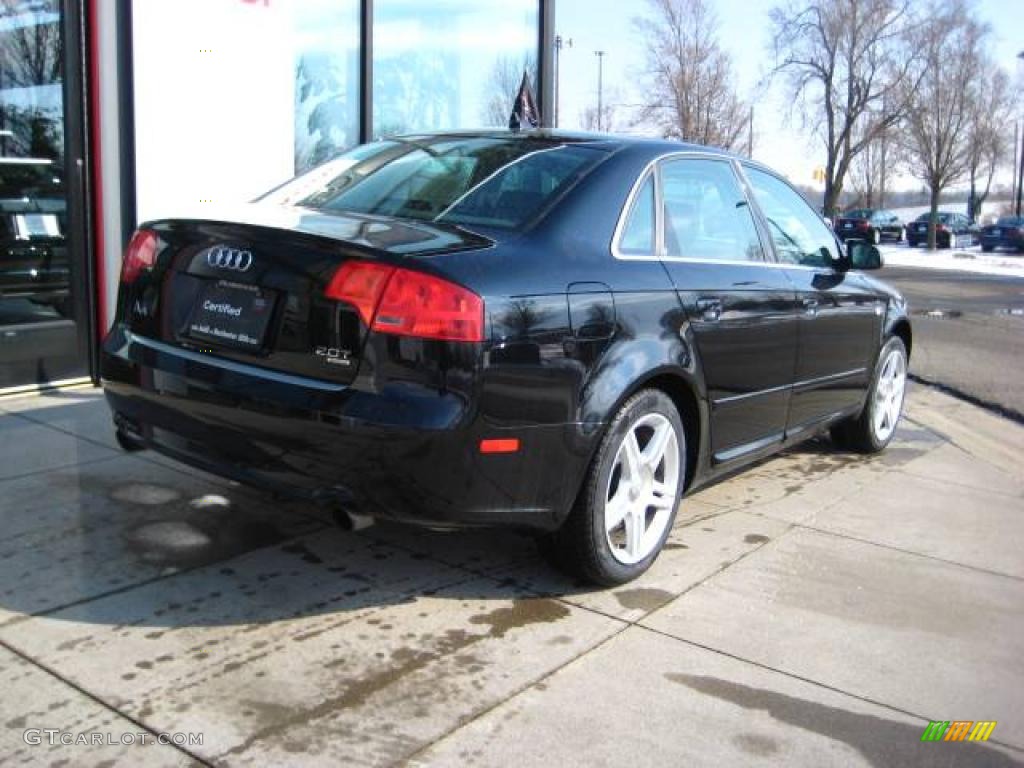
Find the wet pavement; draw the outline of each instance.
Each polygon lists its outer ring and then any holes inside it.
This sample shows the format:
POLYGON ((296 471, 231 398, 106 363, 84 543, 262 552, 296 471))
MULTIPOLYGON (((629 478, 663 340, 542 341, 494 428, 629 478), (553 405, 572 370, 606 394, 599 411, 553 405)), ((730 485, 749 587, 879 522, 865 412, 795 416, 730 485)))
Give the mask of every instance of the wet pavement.
POLYGON ((836 452, 827 440, 817 440, 685 499, 664 554, 644 578, 615 590, 585 589, 545 567, 527 536, 499 531, 443 534, 383 523, 355 533, 339 530, 322 510, 273 498, 144 452, 128 455, 116 449, 104 404, 95 391, 78 389, 0 403, 0 764, 82 765, 574 765, 758 764, 835 765, 1024 765, 1024 471, 1024 428, 924 387, 912 388, 906 419, 888 453, 868 459, 836 452), (928 720, 998 720, 989 743, 921 743, 928 720), (184 735, 185 744, 139 744, 157 734, 184 735), (61 743, 84 734, 101 744, 61 743))

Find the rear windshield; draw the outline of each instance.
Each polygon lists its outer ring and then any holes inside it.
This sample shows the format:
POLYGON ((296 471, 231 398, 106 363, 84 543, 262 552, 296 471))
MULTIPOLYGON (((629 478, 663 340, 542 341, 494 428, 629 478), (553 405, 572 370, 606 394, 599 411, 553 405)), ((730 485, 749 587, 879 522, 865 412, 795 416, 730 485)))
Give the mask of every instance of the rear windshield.
POLYGON ((870 219, 875 211, 868 209, 855 209, 847 212, 843 215, 844 218, 859 219, 870 219))
MULTIPOLYGON (((941 223, 948 223, 952 215, 948 213, 940 213, 942 212, 936 214, 936 220, 941 223)), ((930 214, 926 212, 926 213, 920 215, 916 220, 918 222, 927 222, 930 218, 930 214)))
POLYGON ((454 224, 516 229, 532 220, 606 156, 603 151, 583 145, 529 137, 439 137, 433 136, 383 140, 353 149, 266 194, 261 201, 328 211, 345 211, 454 224))

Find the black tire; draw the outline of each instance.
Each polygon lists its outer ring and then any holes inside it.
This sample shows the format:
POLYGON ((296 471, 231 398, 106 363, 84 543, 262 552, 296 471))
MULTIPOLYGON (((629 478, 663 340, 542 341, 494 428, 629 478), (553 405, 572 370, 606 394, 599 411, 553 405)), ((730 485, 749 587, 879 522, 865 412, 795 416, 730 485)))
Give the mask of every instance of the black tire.
POLYGON ((686 478, 686 436, 682 421, 672 400, 660 390, 645 389, 630 397, 619 410, 605 433, 585 477, 574 506, 561 529, 538 542, 541 553, 556 568, 588 582, 603 586, 615 586, 635 579, 647 570, 658 556, 672 528, 686 478), (668 521, 659 539, 648 555, 634 564, 621 563, 613 554, 605 528, 605 496, 619 449, 628 432, 648 414, 659 414, 667 419, 675 433, 679 453, 677 489, 668 514, 668 521))
POLYGON ((981 247, 981 250, 986 253, 991 252, 994 250, 994 246, 988 245, 984 245, 984 243, 981 247))
MULTIPOLYGON (((874 420, 876 408, 876 392, 884 364, 895 349, 902 355, 904 370, 906 372, 907 360, 906 348, 900 337, 889 337, 879 353, 864 406, 860 414, 835 425, 830 430, 832 440, 840 448, 866 454, 878 453, 885 449, 895 433, 895 427, 885 437, 879 437, 874 426, 874 420)), ((900 409, 901 414, 903 404, 901 396, 900 409)))

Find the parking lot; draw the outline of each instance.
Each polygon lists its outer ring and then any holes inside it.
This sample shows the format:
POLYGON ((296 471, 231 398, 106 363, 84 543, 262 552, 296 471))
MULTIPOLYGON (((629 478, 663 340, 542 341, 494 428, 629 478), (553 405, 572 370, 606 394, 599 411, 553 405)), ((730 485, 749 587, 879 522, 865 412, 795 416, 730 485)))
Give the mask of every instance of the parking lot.
POLYGON ((906 420, 888 452, 872 459, 836 453, 827 440, 816 441, 685 499, 667 549, 643 579, 613 591, 581 588, 543 566, 528 537, 506 532, 441 534, 382 523, 357 533, 339 530, 324 511, 276 500, 145 453, 118 452, 97 390, 79 389, 0 403, 0 688, 0 762, 6 764, 287 765, 749 765, 1024 765, 1024 478, 1020 466, 1024 428, 920 385, 910 393, 906 420), (988 743, 921 743, 929 720, 997 720, 988 743), (104 735, 102 745, 49 743, 46 732, 104 735), (157 733, 198 735, 202 743, 139 745, 157 733))

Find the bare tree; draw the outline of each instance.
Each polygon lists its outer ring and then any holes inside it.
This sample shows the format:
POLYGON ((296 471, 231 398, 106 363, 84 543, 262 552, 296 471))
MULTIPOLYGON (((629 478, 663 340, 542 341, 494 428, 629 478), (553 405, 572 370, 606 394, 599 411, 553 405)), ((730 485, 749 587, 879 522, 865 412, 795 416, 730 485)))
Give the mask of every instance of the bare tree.
MULTIPOLYGON (((865 144, 863 150, 851 160, 849 171, 849 185, 859 204, 868 208, 884 208, 890 184, 902 162, 902 155, 897 138, 898 125, 877 131, 874 137, 865 144)), ((875 125, 874 115, 861 123, 870 127, 875 125)), ((855 132, 855 141, 859 141, 863 138, 861 130, 855 132)))
POLYGON ((774 29, 773 43, 776 60, 776 72, 785 74, 792 99, 801 106, 804 118, 820 136, 826 149, 824 208, 829 215, 836 209, 851 162, 888 128, 897 123, 906 108, 903 85, 919 71, 916 60, 904 43, 910 24, 907 0, 789 0, 769 13, 774 29))
MULTIPOLYGON (((600 121, 596 103, 584 108, 580 111, 579 120, 580 127, 586 131, 616 132, 619 124, 620 111, 618 106, 622 96, 617 89, 608 89, 604 95, 603 102, 600 109, 600 121)), ((624 119, 624 123, 629 121, 624 119)))
POLYGON ((30 5, 16 0, 0 0, 0 17, 23 17, 19 23, 11 25, 3 32, 3 42, 0 46, 0 68, 4 75, 4 88, 41 86, 61 82, 63 55, 63 39, 57 19, 50 20, 43 11, 30 5))
POLYGON ((935 221, 940 195, 947 187, 963 179, 969 173, 972 124, 972 105, 983 66, 982 46, 988 32, 986 27, 971 17, 964 0, 937 0, 929 7, 927 16, 913 31, 913 44, 922 56, 924 74, 916 88, 908 95, 911 104, 906 116, 904 133, 909 171, 928 186, 931 216, 928 238, 929 250, 936 246, 935 221))
POLYGON ((987 62, 982 65, 980 77, 975 81, 972 96, 968 148, 968 175, 970 183, 969 215, 972 219, 976 218, 989 194, 995 173, 1008 159, 1011 138, 1005 127, 1013 121, 1013 103, 1008 74, 1004 71, 987 62), (980 192, 979 185, 984 185, 980 192))
POLYGON ((639 121, 656 125, 664 136, 733 150, 740 144, 747 126, 747 107, 738 99, 733 82, 731 59, 717 42, 717 20, 705 0, 648 0, 653 17, 639 17, 633 22, 647 46, 647 97, 639 112, 639 121))

